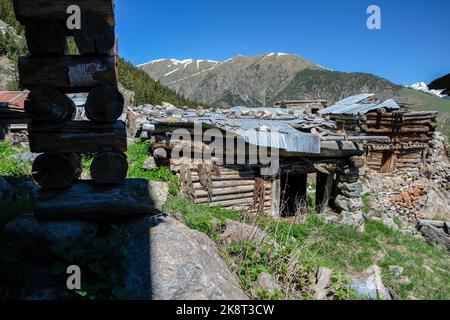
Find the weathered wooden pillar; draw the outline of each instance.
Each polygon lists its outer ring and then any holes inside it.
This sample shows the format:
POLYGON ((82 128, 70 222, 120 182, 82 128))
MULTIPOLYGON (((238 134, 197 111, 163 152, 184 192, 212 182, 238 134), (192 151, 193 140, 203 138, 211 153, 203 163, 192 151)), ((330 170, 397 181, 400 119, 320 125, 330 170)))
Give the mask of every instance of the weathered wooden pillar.
POLYGON ((335 177, 335 172, 330 172, 329 174, 321 172, 317 172, 316 191, 316 210, 318 213, 322 213, 326 206, 327 207, 332 194, 335 177))

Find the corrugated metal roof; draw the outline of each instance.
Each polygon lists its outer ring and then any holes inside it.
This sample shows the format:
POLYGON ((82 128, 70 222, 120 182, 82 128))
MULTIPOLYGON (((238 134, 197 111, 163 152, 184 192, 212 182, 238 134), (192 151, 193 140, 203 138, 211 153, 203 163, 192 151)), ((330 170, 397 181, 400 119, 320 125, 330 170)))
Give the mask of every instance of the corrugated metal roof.
MULTIPOLYGON (((194 123, 200 123, 211 126, 241 137, 245 141, 250 144, 262 147, 270 147, 292 152, 316 154, 320 154, 320 137, 314 134, 301 132, 293 128, 291 125, 302 123, 306 120, 302 118, 287 120, 276 120, 256 119, 249 116, 244 116, 247 112, 243 109, 237 108, 230 111, 238 113, 231 116, 227 114, 228 110, 220 110, 217 112, 206 112, 203 116, 198 116, 195 112, 182 110, 179 109, 172 113, 171 117, 176 119, 177 123, 171 123, 171 125, 194 123), (241 110, 244 111, 243 116, 239 115, 241 110)), ((151 117, 150 122, 156 124, 167 124, 167 117, 151 117)), ((273 108, 260 108, 272 111, 282 115, 288 110, 273 108)), ((317 118, 318 122, 325 120, 317 118)), ((314 118, 309 121, 316 121, 314 118)))
POLYGON ((390 99, 384 102, 380 103, 360 103, 369 98, 374 96, 374 94, 360 94, 362 95, 353 96, 345 99, 338 102, 334 105, 320 111, 319 110, 319 114, 324 115, 338 114, 357 115, 362 115, 372 111, 384 108, 390 110, 397 110, 401 108, 394 100, 390 99))

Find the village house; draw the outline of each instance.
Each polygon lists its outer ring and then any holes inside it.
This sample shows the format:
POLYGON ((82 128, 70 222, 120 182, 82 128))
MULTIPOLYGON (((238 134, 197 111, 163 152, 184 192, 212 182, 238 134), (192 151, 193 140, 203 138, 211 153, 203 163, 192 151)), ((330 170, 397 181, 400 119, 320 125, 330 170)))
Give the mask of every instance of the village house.
POLYGON ((25 101, 28 95, 28 91, 0 91, 0 140, 5 139, 8 134, 12 131, 26 130, 27 119, 24 108, 25 101))
POLYGON ((320 115, 336 122, 340 134, 362 137, 367 166, 371 169, 384 173, 399 171, 420 171, 426 160, 429 143, 433 140, 436 129, 437 112, 430 111, 424 112, 412 112, 408 106, 400 104, 391 99, 384 102, 379 101, 374 94, 362 94, 347 98, 319 112, 320 115))
POLYGON ((151 152, 157 163, 169 163, 173 171, 180 176, 181 192, 196 203, 229 208, 257 214, 267 214, 275 216, 291 216, 297 214, 307 203, 308 180, 315 179, 315 191, 315 207, 317 211, 333 209, 336 213, 337 218, 359 226, 363 223, 360 196, 362 187, 359 183, 359 169, 364 163, 360 157, 364 152, 351 137, 339 136, 335 122, 307 115, 301 110, 292 110, 277 108, 252 108, 238 107, 230 109, 217 110, 213 112, 175 109, 168 110, 161 107, 146 106, 141 111, 147 115, 147 121, 141 123, 136 135, 151 142, 151 152), (211 151, 213 139, 209 139, 212 133, 211 129, 226 134, 228 141, 231 134, 236 143, 230 144, 223 140, 223 152, 211 151), (267 149, 270 156, 276 155, 278 163, 276 171, 267 170, 267 162, 261 161, 260 152, 267 149), (189 133, 188 139, 180 137, 180 129, 189 133), (181 150, 185 152, 178 157, 172 157, 181 150), (201 124, 201 133, 194 131, 201 124), (257 152, 256 162, 251 161, 254 157, 257 152), (227 162, 230 158, 236 161, 232 163, 227 162), (238 148, 243 142, 245 147, 238 148), (211 157, 203 156, 212 153, 211 157))

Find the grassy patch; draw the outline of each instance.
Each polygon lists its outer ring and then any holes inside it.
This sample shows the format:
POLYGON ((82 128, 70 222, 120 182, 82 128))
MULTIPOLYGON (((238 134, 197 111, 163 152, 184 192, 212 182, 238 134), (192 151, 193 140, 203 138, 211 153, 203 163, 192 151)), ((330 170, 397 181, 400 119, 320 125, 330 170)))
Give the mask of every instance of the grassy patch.
POLYGON ((150 144, 146 141, 142 142, 137 142, 131 145, 128 150, 127 154, 129 165, 128 178, 140 178, 147 179, 153 181, 161 181, 169 183, 169 190, 170 194, 175 195, 178 193, 179 187, 179 182, 178 177, 171 172, 170 168, 166 167, 160 167, 156 169, 152 170, 144 170, 143 167, 144 163, 149 156, 150 144))
MULTIPOLYGON (((345 274, 363 271, 373 264, 377 264, 382 268, 385 284, 390 287, 403 299, 450 299, 450 273, 450 258, 445 248, 428 244, 421 238, 395 231, 376 221, 367 221, 366 226, 366 231, 362 233, 351 227, 326 223, 322 217, 313 214, 302 224, 286 220, 275 220, 269 217, 256 217, 220 208, 208 208, 204 206, 192 204, 187 200, 177 197, 171 197, 165 207, 168 213, 180 213, 184 216, 188 226, 216 237, 220 229, 220 222, 218 227, 217 221, 235 220, 258 226, 269 233, 280 245, 285 251, 286 257, 294 257, 305 268, 309 270, 316 270, 321 266, 331 268, 336 274, 345 274), (404 274, 400 277, 389 271, 389 265, 398 265, 404 268, 404 274), (410 281, 405 281, 406 276, 410 281)), ((252 264, 245 259, 236 266, 236 259, 230 259, 237 248, 231 247, 226 258, 233 269, 237 270, 241 280, 246 287, 255 277, 255 273, 266 271, 276 272, 272 269, 267 270, 267 263, 253 263, 262 257, 251 257, 252 264)), ((245 251, 252 251, 252 243, 245 243, 245 251)), ((349 294, 340 292, 345 296, 349 294)))
POLYGON ((13 156, 24 151, 25 150, 20 150, 13 148, 10 142, 0 142, 0 176, 9 177, 25 177, 31 175, 31 163, 26 163, 13 156))

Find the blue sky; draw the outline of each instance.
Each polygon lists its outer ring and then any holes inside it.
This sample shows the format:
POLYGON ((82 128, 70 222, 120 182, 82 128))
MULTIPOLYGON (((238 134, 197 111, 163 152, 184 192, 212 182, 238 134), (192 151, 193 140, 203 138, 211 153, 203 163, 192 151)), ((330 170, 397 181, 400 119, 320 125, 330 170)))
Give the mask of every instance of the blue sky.
POLYGON ((226 60, 237 55, 255 55, 273 52, 292 53, 334 70, 350 72, 357 71, 373 73, 400 84, 410 84, 420 81, 428 82, 450 72, 450 0, 312 0, 116 0, 117 29, 121 55, 136 64, 162 58, 226 60), (370 4, 380 5, 382 15, 382 30, 370 30, 366 27, 367 9, 370 4))

